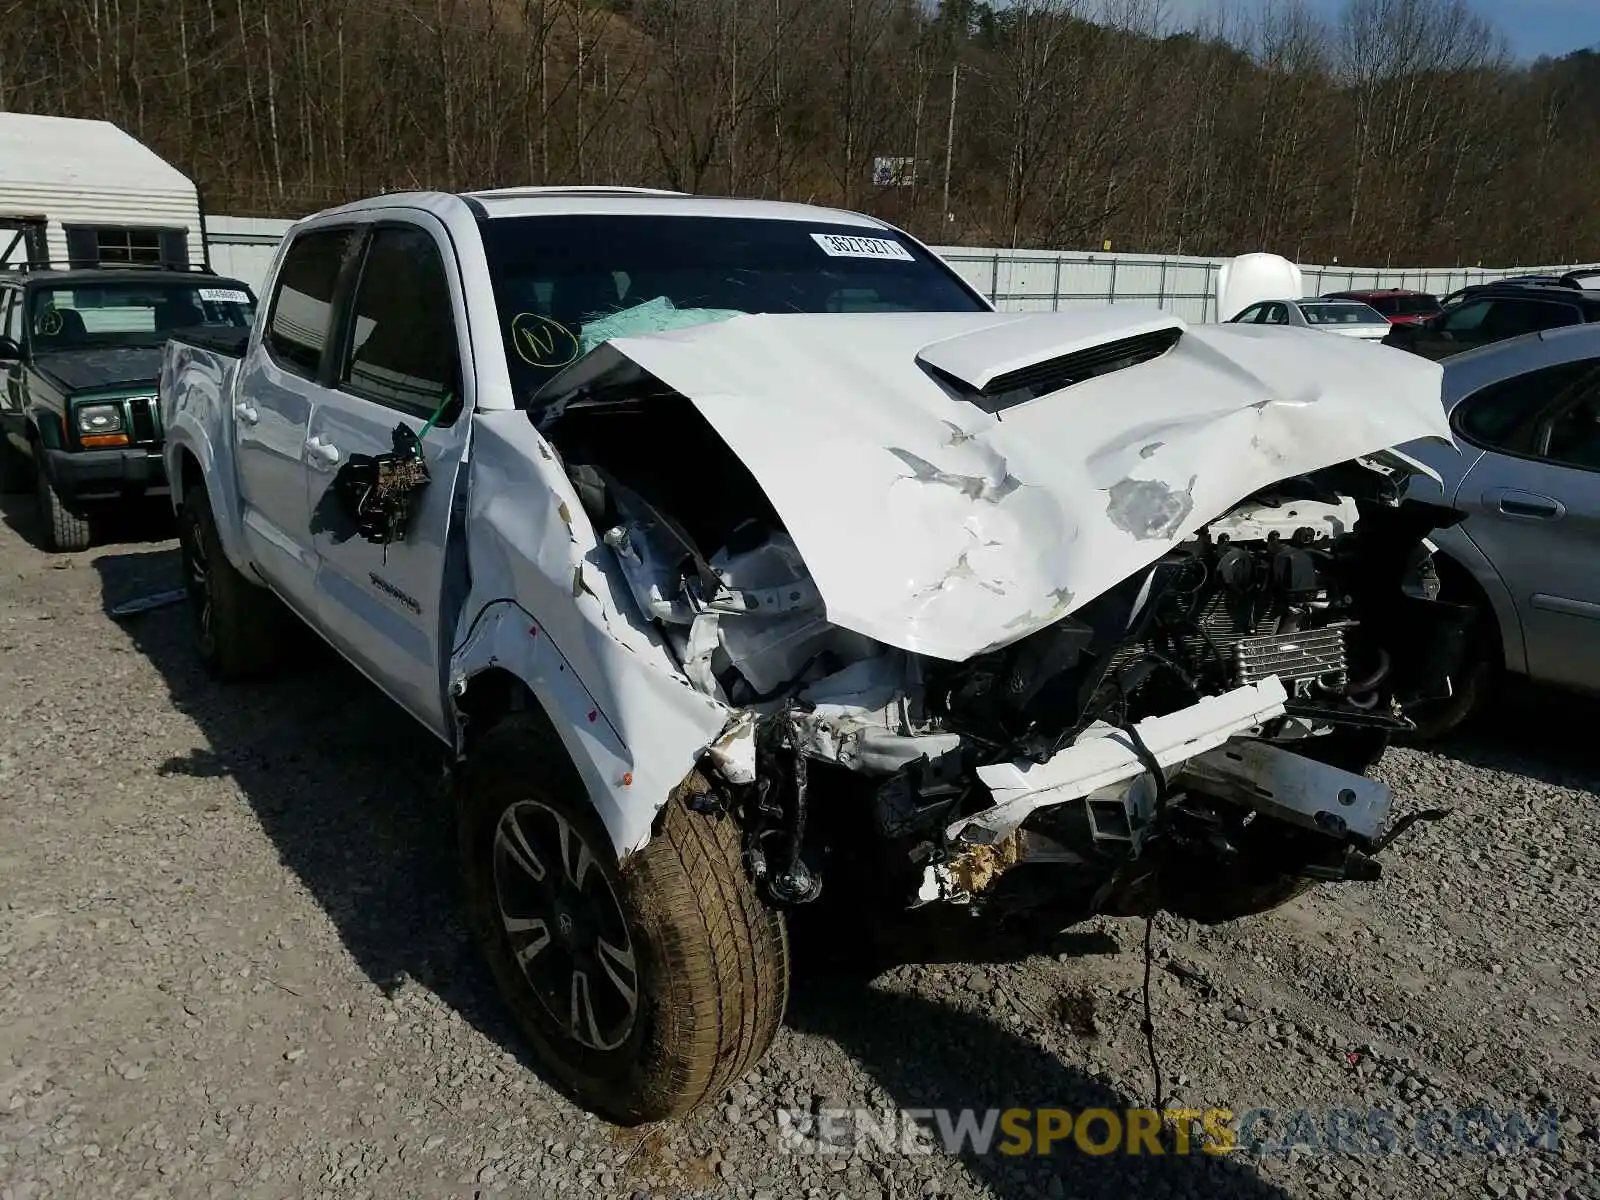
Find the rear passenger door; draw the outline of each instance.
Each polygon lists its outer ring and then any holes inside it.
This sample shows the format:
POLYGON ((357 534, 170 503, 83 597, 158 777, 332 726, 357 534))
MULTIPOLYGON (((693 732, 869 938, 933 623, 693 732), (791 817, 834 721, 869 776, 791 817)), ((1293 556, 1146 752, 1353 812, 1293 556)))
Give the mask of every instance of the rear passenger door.
POLYGON ((327 638, 393 698, 442 737, 452 736, 442 707, 448 632, 441 627, 441 591, 458 474, 470 427, 472 370, 459 272, 444 228, 420 213, 413 222, 384 221, 368 229, 349 302, 339 324, 339 356, 330 385, 313 413, 308 442, 313 520, 316 530, 318 623, 327 638), (430 480, 417 494, 401 540, 378 545, 356 529, 348 503, 352 457, 391 454, 397 425, 419 434, 430 480))
POLYGON ((312 416, 329 365, 335 303, 342 278, 347 274, 358 234, 355 227, 316 227, 299 233, 287 249, 273 284, 260 345, 242 364, 232 417, 243 532, 251 558, 284 599, 310 621, 314 612, 315 550, 312 537, 307 484, 307 444, 312 416))
POLYGON ((1529 674, 1537 681, 1595 689, 1600 686, 1600 510, 1600 359, 1588 359, 1542 368, 1492 386, 1461 402, 1451 418, 1460 439, 1485 451, 1460 484, 1454 504, 1469 515, 1463 529, 1496 568, 1513 597, 1523 629, 1529 674))

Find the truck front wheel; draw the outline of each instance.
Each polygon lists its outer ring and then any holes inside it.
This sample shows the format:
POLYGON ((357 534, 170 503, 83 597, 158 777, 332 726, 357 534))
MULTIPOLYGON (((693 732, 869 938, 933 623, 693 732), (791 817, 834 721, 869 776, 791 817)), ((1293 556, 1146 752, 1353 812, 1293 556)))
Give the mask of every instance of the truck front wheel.
POLYGON ((288 628, 288 614, 274 594, 246 579, 228 559, 222 547, 205 488, 196 484, 186 492, 179 518, 179 538, 186 589, 195 621, 198 648, 209 673, 223 682, 267 675, 280 659, 288 628))
POLYGON ((42 461, 42 453, 35 449, 35 480, 38 511, 47 548, 56 551, 80 551, 88 549, 92 542, 92 531, 87 517, 67 507, 49 478, 42 461))
POLYGON ((722 1093, 762 1057, 782 1020, 788 989, 788 943, 783 917, 763 906, 741 865, 739 831, 733 818, 695 813, 675 797, 662 813, 657 833, 645 847, 620 863, 579 778, 542 713, 513 713, 484 736, 463 766, 459 794, 459 837, 470 917, 501 991, 552 1081, 586 1108, 617 1124, 632 1125, 680 1116, 722 1093))

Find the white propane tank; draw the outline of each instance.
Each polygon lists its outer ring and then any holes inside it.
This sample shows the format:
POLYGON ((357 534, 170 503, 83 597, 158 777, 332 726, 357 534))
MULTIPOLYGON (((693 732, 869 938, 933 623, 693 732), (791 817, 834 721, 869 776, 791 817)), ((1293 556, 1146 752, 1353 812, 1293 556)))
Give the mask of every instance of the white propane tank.
POLYGON ((1222 263, 1217 276, 1216 310, 1219 321, 1228 321, 1250 306, 1263 301, 1300 299, 1304 295, 1302 272, 1297 265, 1280 256, 1267 253, 1253 253, 1235 257, 1222 263))

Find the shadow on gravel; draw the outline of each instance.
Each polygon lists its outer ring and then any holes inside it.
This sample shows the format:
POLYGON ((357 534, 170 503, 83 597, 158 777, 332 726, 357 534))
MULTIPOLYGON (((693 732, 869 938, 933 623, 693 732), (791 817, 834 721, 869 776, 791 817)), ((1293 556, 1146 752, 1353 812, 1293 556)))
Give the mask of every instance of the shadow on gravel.
MULTIPOLYGON (((847 1051, 888 1095, 890 1103, 901 1108, 952 1109, 1058 1108, 1077 1111, 1096 1107, 1117 1112, 1149 1104, 1148 1098, 1125 1096, 1106 1080, 1090 1075, 984 1017, 917 997, 834 980, 819 985, 798 984, 790 1005, 789 1023, 796 1029, 830 1039, 847 1051)), ((1161 1155, 1087 1154, 1068 1144, 1046 1157, 1004 1155, 996 1148, 1003 1136, 997 1129, 995 1146, 985 1155, 966 1148, 958 1160, 972 1181, 998 1196, 1047 1195, 1052 1176, 1061 1180, 1057 1194, 1073 1197, 1184 1197, 1199 1200, 1287 1200, 1286 1193, 1262 1180, 1248 1165, 1203 1153, 1161 1155)), ((1105 1126, 1095 1128, 1103 1139, 1105 1126)))
POLYGON ((1470 726, 1443 742, 1423 749, 1475 766, 1534 778, 1555 786, 1600 794, 1600 758, 1592 749, 1596 730, 1600 728, 1600 698, 1536 687, 1520 682, 1509 684, 1504 695, 1470 726))
MULTIPOLYGON (((93 547, 156 542, 176 537, 176 523, 167 497, 153 497, 104 506, 91 518, 93 547)), ((0 520, 36 548, 44 548, 44 528, 39 518, 37 502, 31 494, 0 495, 0 520)))
MULTIPOLYGON (((374 985, 388 994, 408 977, 426 987, 487 1036, 533 1066, 500 1003, 491 978, 459 916, 452 819, 440 791, 444 754, 412 720, 308 631, 294 653, 302 660, 274 682, 223 687, 208 678, 194 650, 190 611, 182 605, 142 613, 117 622, 165 679, 173 706, 196 722, 206 749, 171 758, 158 768, 163 777, 230 778, 273 842, 281 859, 334 922, 344 944, 374 985)), ((102 555, 96 562, 105 610, 138 597, 182 586, 181 567, 177 550, 102 555)))

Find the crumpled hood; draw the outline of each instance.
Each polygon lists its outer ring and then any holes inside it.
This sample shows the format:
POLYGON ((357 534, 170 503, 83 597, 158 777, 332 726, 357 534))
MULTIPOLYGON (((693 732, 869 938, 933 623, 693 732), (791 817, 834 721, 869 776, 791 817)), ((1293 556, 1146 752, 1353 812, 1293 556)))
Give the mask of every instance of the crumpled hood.
POLYGON ((164 347, 136 346, 119 346, 55 351, 37 355, 34 366, 38 372, 69 393, 115 386, 149 383, 153 390, 160 374, 164 347))
POLYGON ((955 662, 1013 641, 1055 622, 1142 568, 1240 501, 1275 482, 1413 440, 1450 437, 1441 402, 1442 369, 1413 355, 1316 333, 1233 326, 1193 326, 1151 310, 1120 308, 1051 314, 932 314, 743 316, 719 324, 611 341, 578 362, 541 394, 552 398, 640 367, 690 400, 760 483, 804 557, 833 623, 894 646, 955 662), (989 414, 939 375, 982 389, 999 376, 1112 340, 1166 329, 1184 331, 1166 354, 989 414))

